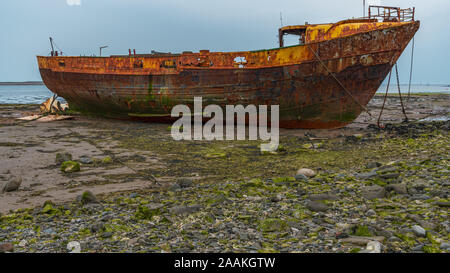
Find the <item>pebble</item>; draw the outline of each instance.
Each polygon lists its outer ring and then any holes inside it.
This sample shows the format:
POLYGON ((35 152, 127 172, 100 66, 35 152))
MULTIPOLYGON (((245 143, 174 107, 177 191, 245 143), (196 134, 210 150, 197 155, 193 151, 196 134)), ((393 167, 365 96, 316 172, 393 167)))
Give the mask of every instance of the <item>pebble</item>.
POLYGON ((193 205, 191 206, 177 206, 170 209, 170 211, 171 213, 179 215, 184 214, 188 214, 196 212, 200 210, 201 208, 201 206, 199 205, 193 205))
POLYGON ((371 241, 367 244, 366 249, 368 252, 369 253, 381 253, 381 250, 382 246, 380 242, 376 241, 371 241))
POLYGON ((449 250, 450 248, 450 244, 448 243, 443 242, 442 244, 441 242, 440 248, 443 249, 449 250))
POLYGON ((86 156, 81 156, 79 160, 80 163, 85 164, 92 164, 93 162, 93 161, 90 157, 86 156))
POLYGON ((294 177, 296 181, 301 181, 306 182, 308 181, 308 177, 306 175, 302 174, 296 174, 294 177))
POLYGON ((413 233, 417 236, 420 237, 426 237, 426 230, 420 226, 418 225, 414 225, 412 228, 413 233))
POLYGON ((382 187, 377 185, 372 185, 374 186, 368 186, 362 189, 362 196, 365 198, 370 200, 380 198, 384 198, 386 193, 385 190, 386 189, 382 187))
POLYGON ((306 208, 314 212, 323 212, 328 210, 329 209, 327 205, 321 202, 315 201, 308 201, 306 205, 306 208))
POLYGON ((0 253, 9 252, 14 252, 14 247, 12 243, 1 243, 0 246, 0 253))
POLYGON ((81 253, 81 246, 79 242, 75 241, 72 241, 67 244, 67 249, 69 252, 70 253, 81 253))
POLYGON ((405 184, 389 184, 391 185, 387 185, 386 188, 387 191, 393 191, 398 194, 404 195, 408 194, 407 188, 405 184))
POLYGON ((309 199, 312 201, 331 200, 337 200, 338 198, 337 196, 333 194, 326 193, 324 194, 314 194, 309 196, 309 199))
POLYGON ((14 177, 10 177, 9 181, 3 185, 2 192, 8 192, 17 191, 19 188, 22 182, 22 177, 20 176, 12 176, 14 177))
POLYGON ((72 155, 70 153, 66 152, 61 152, 63 153, 57 153, 56 156, 55 160, 56 164, 60 165, 64 162, 73 160, 72 159, 72 155))
POLYGON ((20 247, 25 247, 27 244, 27 240, 24 239, 20 241, 18 245, 20 247))
POLYGON ((376 177, 379 175, 374 171, 370 171, 372 172, 359 173, 354 176, 358 179, 365 180, 376 177))
POLYGON ((192 179, 184 178, 177 180, 177 184, 178 184, 180 188, 185 188, 192 187, 194 183, 193 183, 192 179))
POLYGON ((300 175, 301 174, 305 175, 305 176, 310 178, 316 176, 316 172, 313 170, 305 168, 303 168, 298 170, 296 175, 300 175))
POLYGON ((372 217, 370 216, 375 216, 378 214, 374 211, 376 210, 370 209, 364 214, 367 216, 372 217))

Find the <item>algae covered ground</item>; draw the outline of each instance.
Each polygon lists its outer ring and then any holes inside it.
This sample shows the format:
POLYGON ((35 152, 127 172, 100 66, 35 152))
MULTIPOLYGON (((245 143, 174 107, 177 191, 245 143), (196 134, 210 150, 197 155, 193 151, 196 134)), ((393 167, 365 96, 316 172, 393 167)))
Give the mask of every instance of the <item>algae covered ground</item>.
MULTIPOLYGON (((274 154, 260 153, 260 141, 175 141, 171 138, 169 125, 110 120, 76 115, 75 120, 49 123, 11 121, 11 116, 34 111, 34 106, 0 106, 0 149, 2 153, 0 179, 6 183, 19 175, 23 181, 18 190, 1 193, 0 243, 6 251, 23 252, 69 252, 68 243, 78 242, 82 252, 369 252, 368 243, 377 242, 381 252, 450 252, 449 191, 449 121, 420 120, 432 116, 447 116, 449 96, 437 95, 432 97, 416 96, 410 101, 408 111, 412 122, 402 124, 396 98, 391 98, 384 121, 385 129, 374 127, 374 116, 362 115, 352 126, 337 130, 281 130, 280 149, 274 154), (315 173, 297 174, 300 168, 308 168, 315 173)), ((381 98, 375 98, 369 107, 375 114, 379 109, 381 98)))

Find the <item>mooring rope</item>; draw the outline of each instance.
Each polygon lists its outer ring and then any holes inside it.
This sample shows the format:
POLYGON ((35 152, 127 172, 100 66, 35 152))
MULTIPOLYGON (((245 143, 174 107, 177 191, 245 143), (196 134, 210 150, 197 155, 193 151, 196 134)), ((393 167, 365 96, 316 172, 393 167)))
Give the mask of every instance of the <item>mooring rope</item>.
POLYGON ((389 77, 388 82, 384 99, 382 107, 377 121, 377 126, 381 129, 383 128, 380 124, 381 117, 384 110, 385 105, 387 98, 390 84, 392 72, 392 67, 389 73, 389 77))
POLYGON ((360 103, 345 87, 334 74, 324 63, 320 58, 316 52, 309 46, 308 47, 315 56, 317 59, 327 71, 327 72, 333 76, 333 77, 337 82, 348 94, 358 105, 368 113, 371 118, 372 116, 367 108, 360 103))
POLYGON ((405 110, 404 104, 402 98, 400 87, 399 75, 397 63, 395 65, 397 79, 397 83, 399 95, 401 105, 403 114, 404 114, 405 118, 404 122, 408 122, 408 118, 405 110))
POLYGON ((410 94, 412 78, 413 68, 414 55, 415 43, 415 37, 413 37, 412 44, 411 60, 410 71, 409 85, 408 92, 408 101, 410 98, 410 94))

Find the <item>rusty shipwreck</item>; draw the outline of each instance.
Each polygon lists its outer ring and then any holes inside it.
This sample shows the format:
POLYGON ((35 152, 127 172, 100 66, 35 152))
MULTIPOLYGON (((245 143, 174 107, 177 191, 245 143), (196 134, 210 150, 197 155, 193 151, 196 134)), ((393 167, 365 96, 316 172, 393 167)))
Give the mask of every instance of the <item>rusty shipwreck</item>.
POLYGON ((185 52, 179 54, 159 53, 101 57, 55 56, 37 56, 38 63, 43 82, 53 92, 67 100, 72 108, 118 118, 144 118, 156 121, 170 121, 171 108, 181 103, 192 107, 194 97, 202 97, 204 105, 213 104, 222 105, 280 105, 280 128, 335 128, 342 127, 352 122, 360 115, 419 28, 420 22, 414 19, 414 9, 370 6, 368 17, 327 24, 311 24, 282 27, 279 31, 279 48, 253 51, 231 52, 210 52, 204 49, 197 53, 185 52), (299 45, 284 47, 283 37, 288 34, 299 36, 299 45))

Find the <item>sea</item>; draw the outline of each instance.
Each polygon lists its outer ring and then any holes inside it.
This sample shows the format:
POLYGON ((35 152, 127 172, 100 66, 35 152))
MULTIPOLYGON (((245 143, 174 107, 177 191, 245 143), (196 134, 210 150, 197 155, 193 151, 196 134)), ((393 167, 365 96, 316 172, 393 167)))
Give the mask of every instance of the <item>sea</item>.
MULTIPOLYGON (((53 94, 45 85, 41 84, 26 85, 20 84, 4 84, 0 83, 0 104, 40 104, 53 95, 53 94)), ((443 93, 450 94, 450 85, 446 84, 412 84, 410 92, 413 93, 443 93)), ((408 93, 409 88, 409 84, 401 84, 400 89, 402 93, 408 93)), ((396 84, 390 86, 389 93, 398 93, 398 89, 396 84)), ((386 85, 381 85, 377 93, 382 93, 382 94, 386 92, 386 85)))

